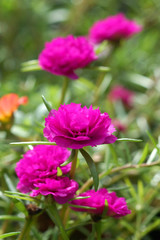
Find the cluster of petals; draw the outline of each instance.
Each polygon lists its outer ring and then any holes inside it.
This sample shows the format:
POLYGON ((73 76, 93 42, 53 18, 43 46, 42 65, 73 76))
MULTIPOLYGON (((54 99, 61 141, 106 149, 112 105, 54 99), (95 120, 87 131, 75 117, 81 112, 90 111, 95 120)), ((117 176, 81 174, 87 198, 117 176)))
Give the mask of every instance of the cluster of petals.
POLYGON ((130 38, 133 35, 141 31, 142 29, 142 27, 135 22, 135 21, 127 19, 123 13, 119 13, 119 14, 112 16, 110 16, 102 20, 100 20, 94 23, 92 27, 90 28, 89 37, 92 42, 96 43, 100 43, 105 40, 116 41, 122 39, 130 38))
POLYGON ((66 161, 70 155, 70 151, 65 148, 53 145, 37 145, 33 149, 26 152, 23 157, 17 164, 16 169, 15 168, 19 181, 17 187, 20 191, 24 193, 31 192, 31 196, 36 196, 39 194, 46 195, 51 194, 57 199, 58 197, 58 202, 64 202, 67 198, 67 200, 73 197, 78 188, 78 184, 74 181, 71 180, 67 177, 62 177, 64 176, 58 177, 57 174, 57 170, 58 166, 62 172, 62 174, 66 174, 70 171, 71 167, 71 163, 68 164, 62 167, 60 165, 66 161))
POLYGON ((67 147, 73 149, 79 149, 85 146, 91 146, 93 147, 102 144, 109 144, 115 142, 117 138, 112 134, 115 130, 114 126, 111 124, 111 120, 109 117, 108 113, 101 113, 99 109, 93 109, 91 105, 88 109, 86 106, 82 107, 81 108, 81 104, 72 103, 67 105, 61 105, 58 110, 51 110, 48 117, 45 120, 44 136, 51 142, 56 142, 56 144, 62 147, 67 147))
POLYGON ((125 198, 121 197, 117 197, 116 193, 114 192, 109 193, 107 189, 102 188, 97 191, 93 190, 89 190, 83 193, 78 195, 77 197, 90 197, 88 198, 77 199, 70 201, 70 204, 76 205, 71 207, 73 210, 81 212, 87 212, 91 214, 97 215, 101 215, 104 213, 105 209, 105 201, 107 201, 107 207, 106 216, 110 216, 112 217, 119 218, 131 213, 132 212, 128 209, 125 198), (87 208, 82 208, 84 207, 89 207, 87 208))
POLYGON ((111 90, 108 97, 109 97, 110 100, 114 102, 114 101, 121 100, 124 105, 128 107, 132 107, 133 106, 133 102, 134 92, 131 91, 127 89, 120 85, 115 85, 111 90))
POLYGON ((74 71, 77 69, 86 67, 89 64, 93 61, 97 59, 97 58, 94 52, 93 47, 86 38, 82 36, 78 37, 77 38, 71 35, 70 35, 66 37, 58 37, 54 39, 50 42, 45 43, 45 47, 42 51, 39 56, 39 64, 42 68, 44 70, 51 72, 52 74, 59 75, 63 75, 72 79, 77 79, 78 77, 76 73, 74 71))
POLYGON ((5 123, 9 122, 11 119, 14 112, 18 109, 19 105, 23 105, 27 103, 28 102, 28 98, 25 96, 19 98, 17 94, 13 93, 9 93, 11 94, 7 94, 0 98, 0 122, 5 123))
POLYGON ((46 178, 44 181, 35 183, 35 187, 37 188, 39 188, 32 191, 31 196, 35 197, 36 196, 40 194, 45 196, 50 194, 53 195, 55 201, 59 203, 59 204, 63 204, 65 203, 72 198, 73 198, 75 193, 78 189, 78 183, 75 181, 66 177, 58 177, 56 178, 46 178))

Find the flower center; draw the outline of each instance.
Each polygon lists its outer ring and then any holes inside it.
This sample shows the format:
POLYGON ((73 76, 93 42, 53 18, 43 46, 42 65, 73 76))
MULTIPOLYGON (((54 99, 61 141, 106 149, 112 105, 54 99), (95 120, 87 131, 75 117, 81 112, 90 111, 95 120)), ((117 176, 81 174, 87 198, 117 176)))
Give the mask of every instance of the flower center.
POLYGON ((86 130, 78 131, 72 130, 72 134, 74 138, 75 136, 75 138, 81 136, 86 136, 86 130))

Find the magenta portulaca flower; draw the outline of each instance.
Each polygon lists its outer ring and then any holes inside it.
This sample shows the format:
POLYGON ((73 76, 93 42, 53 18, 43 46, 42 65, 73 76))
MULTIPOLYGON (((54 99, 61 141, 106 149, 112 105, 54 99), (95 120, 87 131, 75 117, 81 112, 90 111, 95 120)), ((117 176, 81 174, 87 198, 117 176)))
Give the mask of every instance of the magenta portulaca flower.
POLYGON ((127 19, 124 14, 120 13, 119 14, 112 16, 107 17, 106 19, 100 20, 94 23, 93 25, 90 29, 89 36, 90 40, 95 43, 100 43, 105 40, 116 41, 122 39, 130 38, 133 35, 141 31, 142 30, 142 26, 138 25, 135 21, 127 19))
POLYGON ((114 101, 121 100, 125 106, 130 107, 134 106, 133 105, 133 102, 134 92, 131 91, 127 89, 120 85, 117 85, 113 87, 110 92, 108 96, 110 100, 114 102, 114 101))
POLYGON ((36 196, 40 194, 47 195, 51 194, 57 202, 61 204, 65 203, 74 196, 75 193, 78 189, 78 183, 73 180, 71 180, 67 177, 62 175, 69 172, 71 168, 71 162, 65 166, 61 167, 60 165, 66 161, 70 155, 70 151, 64 148, 58 146, 50 145, 38 145, 33 148, 33 150, 30 150, 24 154, 23 158, 18 162, 15 170, 19 179, 19 183, 18 183, 17 187, 20 191, 24 193, 31 192, 30 196, 36 196), (62 176, 57 176, 57 170, 58 166, 61 170, 62 176))
POLYGON ((26 152, 17 164, 15 169, 18 177, 19 178, 19 182, 17 187, 21 192, 26 193, 31 191, 35 188, 35 184, 40 181, 40 183, 43 179, 57 177, 57 167, 60 167, 63 174, 65 174, 69 172, 71 168, 71 163, 63 167, 59 166, 66 161, 70 155, 70 150, 69 152, 66 148, 58 147, 60 146, 48 145, 38 145, 33 148, 33 150, 30 150, 26 152))
POLYGON ((109 117, 108 113, 101 113, 99 109, 93 109, 91 105, 88 110, 87 106, 81 107, 81 104, 72 103, 67 105, 61 105, 58 110, 51 110, 48 117, 45 120, 44 136, 51 142, 56 142, 56 144, 62 147, 66 147, 74 149, 79 149, 85 146, 96 146, 102 144, 109 144, 115 142, 117 138, 112 134, 115 130, 114 126, 111 124, 111 120, 109 117))
POLYGON ((83 193, 78 195, 77 197, 84 197, 89 196, 89 198, 73 200, 69 202, 70 204, 77 205, 77 207, 71 207, 73 210, 81 212, 87 212, 91 214, 100 215, 102 215, 105 208, 105 200, 107 200, 108 206, 107 213, 106 211, 106 216, 110 216, 115 218, 119 218, 131 213, 132 212, 128 209, 125 198, 122 197, 118 198, 115 192, 110 193, 106 190, 108 189, 101 188, 103 189, 99 189, 97 192, 94 190, 89 190, 83 193), (79 206, 86 207, 90 207, 91 209, 80 208, 79 206))
POLYGON ((37 189, 33 190, 31 194, 32 197, 34 197, 40 194, 43 195, 47 195, 51 194, 54 197, 55 201, 59 203, 59 204, 63 204, 67 202, 70 199, 74 197, 75 193, 78 189, 78 184, 76 181, 72 180, 71 180, 67 177, 57 177, 56 179, 48 178, 41 182, 38 182, 34 184, 37 189))
POLYGON ((92 46, 86 38, 82 36, 78 37, 77 38, 71 35, 70 35, 66 37, 58 37, 54 39, 50 42, 45 43, 45 47, 39 56, 39 63, 43 70, 49 71, 53 74, 58 75, 63 75, 68 77, 72 79, 78 79, 77 73, 73 72, 77 69, 86 67, 89 64, 93 61, 97 59, 97 57, 95 54, 92 46))

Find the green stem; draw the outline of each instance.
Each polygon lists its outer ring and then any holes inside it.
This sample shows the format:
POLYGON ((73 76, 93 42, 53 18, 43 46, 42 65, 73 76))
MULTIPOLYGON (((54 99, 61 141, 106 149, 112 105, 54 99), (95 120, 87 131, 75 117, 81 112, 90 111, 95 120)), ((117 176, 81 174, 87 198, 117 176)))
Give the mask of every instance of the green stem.
POLYGON ((61 94, 60 102, 59 106, 64 103, 64 101, 67 90, 69 83, 70 80, 66 77, 64 80, 64 81, 61 94))
POLYGON ((94 225, 95 225, 96 237, 97 240, 101 240, 101 221, 97 221, 99 222, 95 222, 94 225))
POLYGON ((67 235, 64 227, 60 217, 59 214, 57 207, 55 202, 53 201, 52 196, 48 196, 48 198, 46 198, 46 210, 48 214, 54 223, 57 225, 59 229, 63 240, 69 240, 68 236, 67 235))
POLYGON ((67 204, 63 204, 62 211, 61 209, 60 215, 63 222, 64 227, 65 226, 67 221, 66 222, 65 215, 66 217, 66 213, 68 210, 68 205, 67 204))
MULTIPOLYGON (((76 167, 77 163, 78 149, 74 150, 76 149, 72 149, 71 157, 72 159, 72 164, 70 174, 70 178, 72 178, 73 179, 75 175, 76 167)), ((63 218, 63 224, 66 225, 69 215, 70 209, 67 205, 64 204, 62 208, 61 215, 62 220, 63 218)))
POLYGON ((74 157, 73 157, 71 169, 70 174, 70 178, 72 178, 73 179, 75 175, 76 167, 77 163, 78 149, 74 149, 71 151, 76 151, 74 153, 74 157))
POLYGON ((140 240, 141 238, 141 214, 140 210, 137 214, 136 219, 136 229, 135 234, 133 239, 136 240, 140 240))
MULTIPOLYGON (((106 72, 101 72, 98 77, 96 84, 96 88, 94 96, 93 105, 96 105, 98 101, 100 93, 100 88, 102 84, 103 80, 104 81, 106 74, 106 72)), ((105 60, 103 64, 103 66, 107 66, 109 60, 114 51, 116 50, 119 45, 120 44, 114 44, 110 46, 112 47, 111 48, 109 54, 105 60)))
POLYGON ((24 226, 17 240, 24 240, 26 235, 27 235, 28 232, 29 234, 29 230, 32 223, 32 217, 30 216, 29 215, 26 219, 25 225, 24 226))

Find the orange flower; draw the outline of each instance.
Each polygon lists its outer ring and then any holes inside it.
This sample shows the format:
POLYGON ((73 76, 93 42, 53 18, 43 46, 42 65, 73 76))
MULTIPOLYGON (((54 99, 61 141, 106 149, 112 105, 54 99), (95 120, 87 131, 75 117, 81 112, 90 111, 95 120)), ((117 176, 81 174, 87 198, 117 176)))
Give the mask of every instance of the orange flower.
POLYGON ((25 96, 24 96, 20 98, 19 98, 17 94, 13 93, 9 93, 11 94, 4 95, 4 96, 0 98, 0 122, 5 123, 9 122, 11 119, 13 115, 14 111, 16 111, 19 106, 19 105, 23 105, 27 103, 28 102, 28 98, 25 96))

